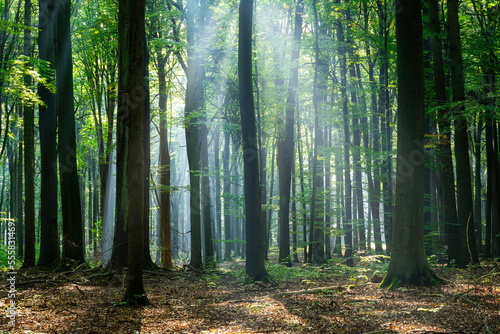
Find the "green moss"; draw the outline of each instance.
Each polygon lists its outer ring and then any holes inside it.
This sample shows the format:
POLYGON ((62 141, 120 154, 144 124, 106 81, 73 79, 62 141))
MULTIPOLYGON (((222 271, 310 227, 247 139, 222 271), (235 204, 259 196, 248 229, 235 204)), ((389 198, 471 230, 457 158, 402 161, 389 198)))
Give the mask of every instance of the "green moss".
POLYGON ((399 274, 390 274, 390 273, 386 275, 383 280, 379 285, 378 287, 381 288, 387 288, 387 290, 392 290, 398 288, 400 283, 401 278, 399 274))

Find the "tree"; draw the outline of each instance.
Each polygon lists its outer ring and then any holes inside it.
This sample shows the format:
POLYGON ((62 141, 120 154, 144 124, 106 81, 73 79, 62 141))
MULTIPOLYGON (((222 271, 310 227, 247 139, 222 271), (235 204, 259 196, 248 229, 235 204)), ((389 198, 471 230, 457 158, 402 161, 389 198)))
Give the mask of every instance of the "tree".
MULTIPOLYGON (((34 156, 35 141, 34 134, 35 130, 34 125, 34 110, 33 106, 25 106, 24 111, 24 166, 25 188, 25 204, 24 208, 25 218, 25 248, 23 266, 25 268, 34 267, 36 254, 35 245, 36 241, 35 236, 35 205, 34 156)), ((30 56, 31 52, 31 33, 30 29, 24 29, 24 56, 30 56)), ((24 24, 27 28, 31 26, 31 0, 25 0, 24 17, 24 24)), ((26 86, 31 86, 31 81, 28 75, 25 79, 26 86)))
POLYGON ((187 13, 186 20, 188 52, 187 80, 185 106, 186 127, 185 127, 187 151, 190 173, 190 205, 191 237, 191 265, 196 268, 202 267, 201 230, 201 215, 200 200, 201 184, 200 179, 201 157, 201 153, 199 121, 199 113, 203 107, 203 90, 201 77, 201 61, 200 56, 197 52, 195 35, 196 31, 196 15, 198 12, 199 0, 190 0, 187 4, 187 13))
POLYGON ((239 10, 238 56, 239 97, 242 135, 244 168, 244 184, 246 227, 246 272, 248 281, 265 281, 269 279, 264 263, 264 244, 260 184, 256 121, 254 105, 252 78, 252 31, 253 9, 253 0, 241 0, 239 10))
POLYGON ((56 97, 56 110, 58 119, 59 159, 59 171, 60 175, 63 237, 63 259, 79 264, 84 262, 84 242, 83 225, 77 164, 76 157, 76 142, 74 108, 72 48, 71 43, 70 21, 71 15, 70 1, 58 1, 57 5, 55 45, 56 83, 57 92, 56 97))
POLYGON ((423 145, 424 137, 424 93, 423 48, 421 6, 419 1, 403 0, 396 4, 396 30, 397 52, 398 88, 398 111, 396 196, 394 226, 392 239, 391 260, 388 271, 380 287, 396 288, 400 283, 423 285, 435 284, 443 281, 436 276, 428 264, 424 248, 424 159, 423 145), (404 43, 410 39, 413 43, 404 43))
POLYGON ((291 266, 290 251, 290 235, 289 231, 290 219, 290 192, 291 180, 294 152, 294 136, 295 110, 298 80, 298 65, 300 54, 300 43, 302 31, 303 0, 298 0, 295 11, 294 43, 291 58, 292 66, 286 106, 285 126, 284 133, 278 137, 278 152, 277 157, 278 163, 279 181, 280 203, 279 219, 280 229, 279 258, 279 262, 291 266))
MULTIPOLYGON (((166 73, 165 68, 168 58, 168 54, 164 55, 159 43, 155 46, 159 85, 160 132, 160 169, 159 173, 160 177, 160 216, 162 257, 162 266, 170 268, 173 266, 172 259, 171 237, 170 218, 170 193, 169 189, 170 183, 170 157, 168 145, 167 128, 167 94, 166 73)), ((159 24, 155 37, 160 38, 163 36, 159 24)))
MULTIPOLYGON (((126 170, 127 184, 126 189, 129 202, 127 209, 128 233, 128 251, 126 285, 124 300, 128 305, 148 305, 149 301, 145 293, 143 282, 143 246, 144 192, 144 123, 144 101, 146 94, 144 87, 144 72, 145 28, 144 24, 145 10, 145 0, 129 1, 119 1, 119 25, 126 23, 130 29, 127 34, 126 43, 119 46, 127 51, 128 65, 127 71, 128 77, 128 83, 126 93, 127 100, 124 106, 127 108, 125 118, 125 126, 128 130, 125 135, 127 147, 126 170)), ((120 77, 126 73, 119 73, 120 77)))
MULTIPOLYGON (((56 141, 56 107, 55 94, 43 85, 39 85, 39 96, 44 105, 40 105, 39 110, 40 143, 41 159, 40 221, 41 231, 40 253, 38 262, 38 266, 43 267, 53 267, 58 264, 60 257, 60 251, 57 222, 58 205, 57 190, 57 174, 55 166, 57 162, 56 141)), ((54 53, 54 29, 55 17, 54 6, 50 0, 43 0, 39 2, 39 33, 38 38, 39 58, 51 64, 43 74, 50 79, 53 75, 54 53)))
MULTIPOLYGON (((475 241, 472 190, 468 142, 468 123, 466 117, 463 113, 463 108, 457 107, 458 115, 454 122, 455 132, 455 152, 456 168, 457 190, 458 220, 460 228, 460 240, 462 253, 458 262, 458 266, 464 266, 470 261, 475 263, 479 262, 475 241)), ((465 99, 464 82, 462 63, 462 54, 460 38, 460 32, 458 12, 459 10, 458 0, 447 0, 448 12, 448 26, 451 68, 451 82, 453 97, 453 101, 459 103, 465 99)))
POLYGON ((442 43, 440 39, 440 33, 439 10, 437 0, 428 0, 430 23, 430 27, 432 34, 432 38, 431 43, 433 62, 434 84, 437 103, 440 107, 439 112, 438 122, 440 133, 442 139, 438 146, 439 160, 441 167, 439 174, 441 179, 441 190, 440 195, 444 206, 443 210, 448 249, 448 261, 457 261, 460 257, 460 243, 456 208, 455 187, 450 133, 451 127, 451 123, 449 119, 449 111, 444 105, 447 100, 444 66, 442 56, 442 43))

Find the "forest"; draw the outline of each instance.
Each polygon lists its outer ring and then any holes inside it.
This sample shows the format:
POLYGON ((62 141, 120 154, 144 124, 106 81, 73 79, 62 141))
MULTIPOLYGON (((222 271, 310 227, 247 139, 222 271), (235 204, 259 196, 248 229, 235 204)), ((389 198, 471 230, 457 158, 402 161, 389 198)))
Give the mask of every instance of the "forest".
POLYGON ((0 333, 500 333, 500 197, 499 108, 496 74, 500 69, 500 0, 182 0, 0 0, 0 267, 2 274, 0 333))

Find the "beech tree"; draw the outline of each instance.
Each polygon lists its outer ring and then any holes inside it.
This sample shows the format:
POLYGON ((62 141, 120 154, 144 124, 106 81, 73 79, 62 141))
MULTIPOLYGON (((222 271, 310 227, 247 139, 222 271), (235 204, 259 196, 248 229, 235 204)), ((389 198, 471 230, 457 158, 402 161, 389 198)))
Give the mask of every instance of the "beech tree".
POLYGON ((125 301, 128 305, 148 305, 149 301, 145 293, 143 282, 143 246, 144 195, 144 167, 145 163, 144 152, 144 100, 147 96, 144 87, 144 75, 145 27, 144 23, 145 9, 145 0, 135 1, 127 0, 119 2, 119 24, 127 24, 129 29, 125 39, 126 44, 120 44, 120 49, 125 47, 128 67, 125 74, 120 71, 119 75, 127 77, 126 95, 126 102, 124 106, 126 110, 124 121, 127 130, 125 135, 126 141, 126 175, 127 179, 126 192, 130 204, 127 208, 128 234, 128 250, 125 301))
POLYGON ((391 260, 388 271, 380 287, 396 288, 400 283, 407 283, 421 285, 433 285, 442 281, 432 270, 427 262, 424 246, 424 231, 423 227, 424 209, 424 153, 423 149, 424 133, 424 86, 422 22, 420 1, 404 0, 396 4, 396 30, 397 52, 398 88, 398 114, 396 192, 394 227, 392 239, 391 260), (401 42, 409 40, 413 43, 407 43, 401 42))
POLYGON ((246 222, 246 272, 248 281, 265 281, 269 279, 264 263, 264 243, 260 185, 260 179, 257 138, 256 121, 254 106, 252 75, 252 31, 253 9, 253 0, 241 0, 239 10, 238 58, 238 69, 239 97, 243 148, 244 174, 245 210, 246 222))

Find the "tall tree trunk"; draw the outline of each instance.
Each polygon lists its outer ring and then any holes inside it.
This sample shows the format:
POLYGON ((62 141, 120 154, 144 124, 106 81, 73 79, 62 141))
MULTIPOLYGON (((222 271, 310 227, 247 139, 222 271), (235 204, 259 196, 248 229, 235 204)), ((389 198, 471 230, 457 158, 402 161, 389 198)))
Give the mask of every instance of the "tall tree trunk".
POLYGON ((187 80, 185 110, 186 124, 186 141, 190 174, 190 210, 191 214, 190 218, 191 224, 191 265, 196 268, 202 267, 201 224, 201 206, 200 197, 201 185, 200 181, 201 151, 201 138, 198 124, 199 118, 194 112, 199 112, 203 105, 203 91, 201 79, 201 60, 196 51, 195 30, 195 19, 199 0, 189 0, 187 3, 187 13, 186 20, 187 32, 188 54, 187 80))
POLYGON ((224 195, 224 239, 224 261, 231 261, 232 258, 231 253, 233 247, 231 242, 232 236, 231 222, 230 207, 230 195, 231 191, 230 172, 229 166, 230 146, 230 133, 225 131, 224 145, 223 160, 224 182, 224 187, 223 191, 224 195))
MULTIPOLYGON (((34 108, 27 105, 24 109, 24 158, 25 202, 24 206, 25 222, 25 251, 24 255, 23 268, 35 267, 35 192, 34 175, 35 147, 34 134, 35 130, 34 125, 34 108)), ((31 56, 31 33, 30 29, 24 29, 24 56, 31 56)), ((24 5, 24 25, 31 28, 31 0, 25 0, 24 5)), ((25 86, 31 86, 31 77, 25 76, 25 86)))
POLYGON ((310 251, 309 257, 311 262, 324 262, 325 258, 324 253, 324 228, 322 207, 323 196, 321 193, 323 190, 323 178, 321 174, 323 171, 323 164, 319 154, 320 147, 323 147, 323 132, 322 128, 319 124, 320 113, 322 98, 325 89, 324 66, 324 60, 320 54, 319 39, 320 30, 316 4, 316 0, 313 0, 315 40, 315 56, 313 94, 314 122, 314 149, 312 165, 313 170, 312 181, 313 179, 311 202, 311 209, 310 240, 312 243, 312 252, 310 251))
MULTIPOLYGON (((121 46, 118 50, 118 102, 116 132, 116 192, 115 223, 112 253, 108 267, 121 271, 127 265, 128 249, 128 215, 127 211, 129 204, 128 191, 127 166, 128 156, 128 142, 127 137, 128 131, 126 122, 128 113, 128 96, 133 92, 129 92, 129 75, 130 61, 127 47, 129 42, 128 36, 130 35, 130 21, 127 13, 130 9, 130 4, 125 1, 119 1, 121 18, 118 31, 118 45, 121 46)), ((133 93, 137 95, 137 87, 133 93)))
POLYGON ((295 14, 294 41, 291 59, 293 66, 291 73, 288 90, 288 97, 286 103, 285 127, 283 133, 279 134, 277 147, 278 151, 277 157, 279 178, 280 205, 279 218, 280 231, 279 246, 279 257, 277 261, 291 267, 290 248, 290 219, 289 215, 290 209, 290 197, 291 173, 294 159, 294 136, 295 110, 298 81, 298 72, 300 52, 300 43, 302 31, 303 0, 299 0, 296 5, 295 14))
POLYGON ((58 2, 55 44, 56 79, 57 93, 56 108, 58 120, 59 151, 59 169, 61 189, 61 196, 63 227, 63 248, 62 255, 64 260, 71 261, 68 265, 84 263, 84 239, 83 224, 76 155, 76 139, 75 128, 72 59, 71 34, 71 27, 70 22, 71 14, 70 1, 58 2))
POLYGON ((327 151, 325 155, 324 175, 325 201, 324 199, 325 207, 325 231, 324 235, 325 239, 324 243, 325 245, 325 259, 331 259, 331 238, 330 234, 331 228, 331 192, 331 169, 330 165, 331 161, 331 129, 328 127, 326 127, 324 136, 324 140, 327 151))
POLYGON ((144 52, 145 34, 144 18, 145 14, 145 0, 129 1, 119 2, 119 25, 128 22, 130 29, 126 44, 118 47, 127 49, 128 63, 128 77, 127 94, 128 98, 126 102, 127 110, 125 121, 128 129, 126 137, 127 145, 127 167, 126 171, 127 181, 126 189, 130 205, 127 206, 128 234, 128 257, 127 262, 126 289, 124 300, 128 305, 148 305, 149 301, 145 293, 143 281, 144 240, 143 235, 144 205, 145 189, 144 185, 145 181, 144 176, 145 167, 144 144, 144 100, 147 96, 144 85, 144 68, 145 56, 144 52))
POLYGON ((173 268, 172 257, 171 231, 170 222, 170 157, 168 145, 167 112, 167 92, 165 66, 167 58, 162 55, 160 49, 157 49, 159 90, 160 127, 160 187, 160 220, 161 242, 161 262, 163 267, 173 268))
POLYGON ((478 253, 483 253, 482 244, 482 197, 481 166, 481 141, 483 126, 483 120, 479 117, 475 129, 475 134, 474 138, 475 142, 474 148, 475 166, 475 171, 474 178, 475 182, 474 201, 474 228, 476 232, 476 244, 478 253))
POLYGON ((379 114, 381 114, 382 152, 384 152, 384 156, 381 169, 384 216, 384 227, 386 246, 386 251, 390 252, 392 239, 393 218, 392 175, 392 171, 391 150, 392 152, 391 135, 392 131, 390 125, 391 121, 390 117, 391 113, 389 106, 388 69, 389 65, 388 54, 388 26, 387 1, 382 2, 377 0, 377 4, 379 19, 379 33, 383 38, 383 44, 380 48, 380 62, 379 81, 380 85, 379 98, 379 114))
POLYGON ((344 28, 341 20, 337 20, 337 38, 340 45, 339 49, 340 66, 341 94, 344 128, 344 186, 345 184, 344 198, 345 218, 343 228, 345 234, 344 238, 345 246, 345 257, 348 265, 353 265, 353 248, 352 217, 352 194, 351 175, 350 152, 350 140, 348 100, 346 88, 347 84, 347 63, 345 45, 344 28))
POLYGON ((201 170, 202 174, 201 179, 201 205, 203 217, 203 226, 205 245, 205 262, 208 267, 215 267, 214 247, 213 242, 211 209, 210 186, 210 180, 209 176, 210 174, 208 160, 208 129, 206 125, 206 117, 202 117, 202 122, 200 132, 202 138, 201 143, 201 170))
POLYGON ((143 46, 144 50, 143 52, 144 56, 143 71, 144 98, 143 102, 144 106, 143 121, 143 125, 144 167, 144 207, 143 212, 144 216, 143 221, 143 254, 144 258, 143 263, 144 268, 149 269, 153 269, 157 267, 151 258, 150 245, 149 247, 150 241, 150 190, 151 160, 150 151, 150 104, 149 73, 149 54, 146 35, 143 36, 144 41, 143 46))
POLYGON ((303 244, 303 249, 304 263, 308 262, 307 239, 307 215, 305 195, 304 175, 303 166, 304 166, 302 152, 301 153, 302 142, 300 139, 300 119, 297 123, 297 130, 298 146, 297 144, 299 163, 299 171, 300 185, 302 208, 303 215, 302 218, 303 244))
MULTIPOLYGON (((455 151, 458 207, 458 220, 460 228, 460 240, 462 251, 458 264, 460 266, 464 266, 471 261, 475 263, 479 262, 477 251, 474 228, 473 205, 470 166, 469 154, 468 131, 468 123, 466 117, 463 113, 464 109, 459 107, 454 123, 455 131, 455 151)), ((451 67, 451 77, 453 100, 459 103, 465 99, 463 71, 462 68, 462 55, 458 14, 459 8, 458 0, 447 0, 448 12, 448 24, 449 44, 451 67)))
POLYGON ((254 281, 267 280, 268 275, 264 263, 264 243, 260 185, 258 151, 252 80, 252 34, 253 0, 241 0, 239 10, 238 58, 239 96, 242 132, 244 170, 244 181, 246 228, 246 245, 247 249, 246 260, 246 273, 249 280, 254 281))
POLYGON ((442 53, 442 43, 440 37, 441 32, 439 18, 439 10, 437 0, 429 0, 430 28, 433 34, 431 44, 433 59, 434 85, 437 103, 440 107, 439 112, 438 122, 441 139, 437 148, 439 160, 441 167, 440 171, 441 187, 440 197, 444 207, 443 209, 445 226, 445 233, 447 237, 448 253, 448 261, 457 261, 460 256, 460 246, 457 214, 456 211, 455 186, 450 133, 451 127, 449 111, 444 105, 447 99, 445 76, 442 53))
POLYGON ((222 216, 221 211, 222 207, 221 202, 221 179, 222 173, 220 169, 220 161, 219 157, 220 143, 220 125, 215 129, 214 150, 214 164, 215 170, 217 174, 215 181, 215 187, 216 215, 217 219, 216 223, 217 227, 216 237, 217 241, 216 246, 216 259, 218 263, 222 262, 222 224, 222 216))
MULTIPOLYGON (((55 267, 58 263, 60 259, 60 250, 57 221, 58 209, 57 187, 58 183, 56 164, 57 164, 56 139, 56 105, 55 94, 51 93, 44 85, 39 85, 38 90, 40 98, 45 104, 39 106, 40 149, 41 159, 40 221, 41 231, 40 253, 38 262, 38 266, 43 267, 55 267)), ((55 18, 54 7, 51 0, 44 0, 39 2, 39 33, 38 37, 39 59, 50 62, 50 68, 54 71, 54 28, 55 18)), ((50 73, 42 73, 46 76, 50 76, 50 73)))
POLYGON ((424 248, 424 173, 425 157, 422 145, 424 138, 424 86, 421 6, 419 1, 401 0, 396 6, 397 71, 398 75, 398 108, 397 163, 395 221, 392 241, 391 260, 387 274, 380 286, 382 287, 395 288, 401 283, 424 285, 434 284, 440 280, 433 272, 428 264, 424 248), (406 43, 409 39, 413 43, 406 43))

